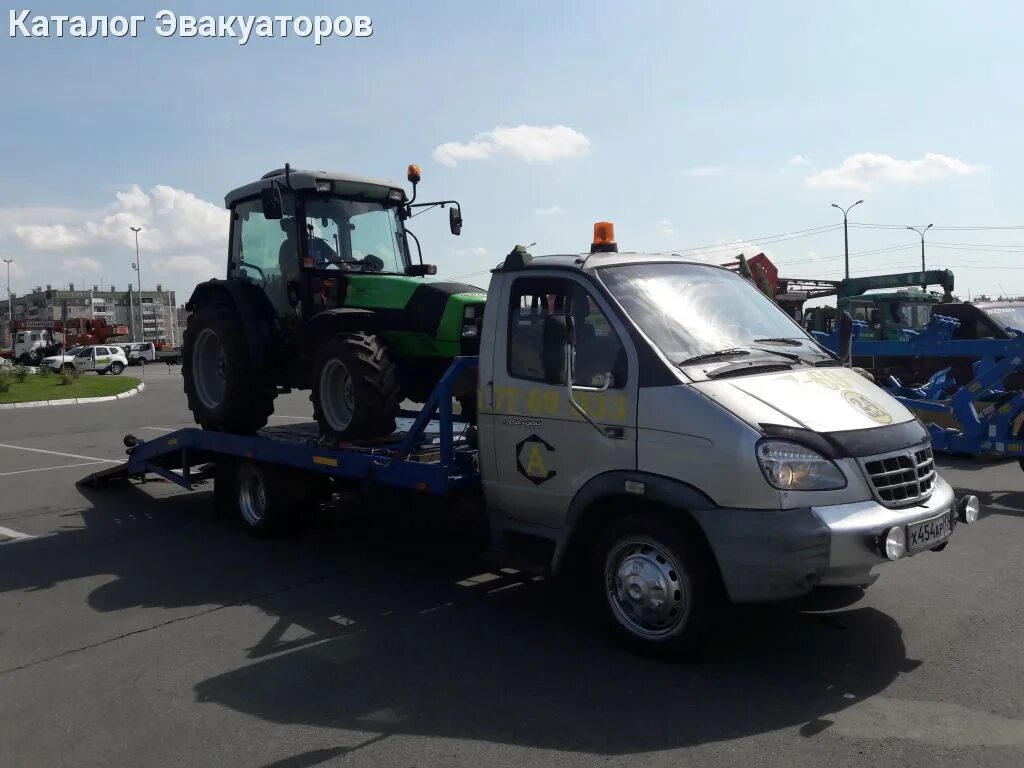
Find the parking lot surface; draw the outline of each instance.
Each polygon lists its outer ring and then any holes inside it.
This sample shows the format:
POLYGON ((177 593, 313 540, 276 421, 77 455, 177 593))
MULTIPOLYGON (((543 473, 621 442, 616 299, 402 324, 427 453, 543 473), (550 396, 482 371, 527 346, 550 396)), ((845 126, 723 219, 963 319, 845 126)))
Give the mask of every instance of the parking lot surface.
MULTIPOLYGON (((1024 530, 1024 472, 1015 464, 942 459, 942 473, 959 490, 978 494, 984 511, 978 525, 961 527, 946 551, 895 563, 868 592, 821 595, 790 605, 737 609, 728 617, 729 636, 712 659, 700 664, 665 664, 638 658, 610 645, 563 589, 481 563, 463 532, 441 524, 435 512, 377 497, 348 497, 293 539, 253 541, 215 511, 209 490, 187 493, 161 482, 99 491, 76 489, 75 480, 122 459, 125 432, 146 439, 193 423, 181 392, 180 371, 156 365, 124 374, 146 378, 145 393, 116 403, 6 411, 0 414, 0 766, 365 766, 780 765, 1020 766, 1024 760, 1024 579, 1020 556, 1024 530)), ((279 398, 273 423, 308 421, 311 411, 306 392, 279 398)))

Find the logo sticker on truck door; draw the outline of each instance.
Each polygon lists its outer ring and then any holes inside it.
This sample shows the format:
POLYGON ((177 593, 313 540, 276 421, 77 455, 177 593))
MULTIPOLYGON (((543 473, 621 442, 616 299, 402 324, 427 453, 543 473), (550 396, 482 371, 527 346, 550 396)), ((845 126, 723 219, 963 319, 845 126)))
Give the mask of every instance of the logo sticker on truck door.
POLYGON ((539 485, 556 476, 555 463, 555 448, 534 433, 530 436, 516 444, 516 459, 518 472, 535 484, 539 485))

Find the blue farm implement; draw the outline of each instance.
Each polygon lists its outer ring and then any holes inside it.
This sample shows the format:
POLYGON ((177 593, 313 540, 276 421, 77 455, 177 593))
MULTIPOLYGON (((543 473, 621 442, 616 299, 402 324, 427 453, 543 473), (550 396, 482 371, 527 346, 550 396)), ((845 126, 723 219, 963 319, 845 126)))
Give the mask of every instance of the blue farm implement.
MULTIPOLYGON (((984 339, 954 340, 953 335, 960 322, 950 317, 935 315, 921 331, 903 330, 905 341, 862 340, 858 337, 865 323, 853 322, 852 356, 862 358, 888 357, 941 358, 973 358, 973 379, 965 382, 956 381, 948 367, 937 371, 920 387, 907 387, 894 377, 880 383, 902 402, 916 412, 929 426, 933 446, 936 450, 980 456, 1024 458, 1024 440, 1021 435, 1020 419, 1024 411, 1024 391, 1007 390, 1004 384, 1007 377, 1024 369, 1024 334, 1013 330, 1009 339, 984 339)), ((839 351, 839 334, 838 329, 830 334, 816 334, 823 344, 834 351, 839 351)))

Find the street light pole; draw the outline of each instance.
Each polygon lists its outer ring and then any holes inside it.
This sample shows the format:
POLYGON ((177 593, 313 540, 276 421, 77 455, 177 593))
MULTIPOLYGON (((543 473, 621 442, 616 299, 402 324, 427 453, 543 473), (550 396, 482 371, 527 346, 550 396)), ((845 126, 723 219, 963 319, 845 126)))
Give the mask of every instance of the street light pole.
POLYGON ((845 265, 845 278, 849 280, 849 256, 848 233, 848 226, 847 222, 848 212, 854 207, 864 202, 864 200, 859 200, 854 203, 845 209, 833 202, 832 207, 839 209, 843 213, 844 225, 844 243, 845 265))
POLYGON ((10 282, 10 265, 13 261, 13 259, 3 259, 7 269, 7 292, 9 316, 8 335, 9 333, 12 350, 13 348, 13 302, 11 297, 10 282))
POLYGON ((934 224, 930 224, 922 228, 918 228, 907 226, 906 228, 919 234, 921 243, 921 261, 922 283, 922 289, 927 291, 927 279, 923 277, 923 273, 926 271, 925 248, 925 242, 924 238, 925 234, 934 224))
POLYGON ((142 290, 141 267, 138 235, 142 228, 140 227, 131 226, 130 229, 135 233, 136 261, 133 266, 137 272, 139 289, 139 327, 140 341, 145 342, 144 318, 143 313, 142 290))

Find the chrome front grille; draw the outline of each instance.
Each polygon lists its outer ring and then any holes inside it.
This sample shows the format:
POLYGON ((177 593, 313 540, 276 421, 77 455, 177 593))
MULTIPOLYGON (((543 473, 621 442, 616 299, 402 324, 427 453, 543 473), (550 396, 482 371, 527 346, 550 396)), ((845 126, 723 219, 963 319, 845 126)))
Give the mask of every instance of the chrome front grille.
POLYGON ((931 447, 926 445, 866 458, 861 460, 862 465, 869 480, 876 498, 885 505, 891 507, 905 506, 928 498, 933 490, 935 475, 933 455, 931 447))

